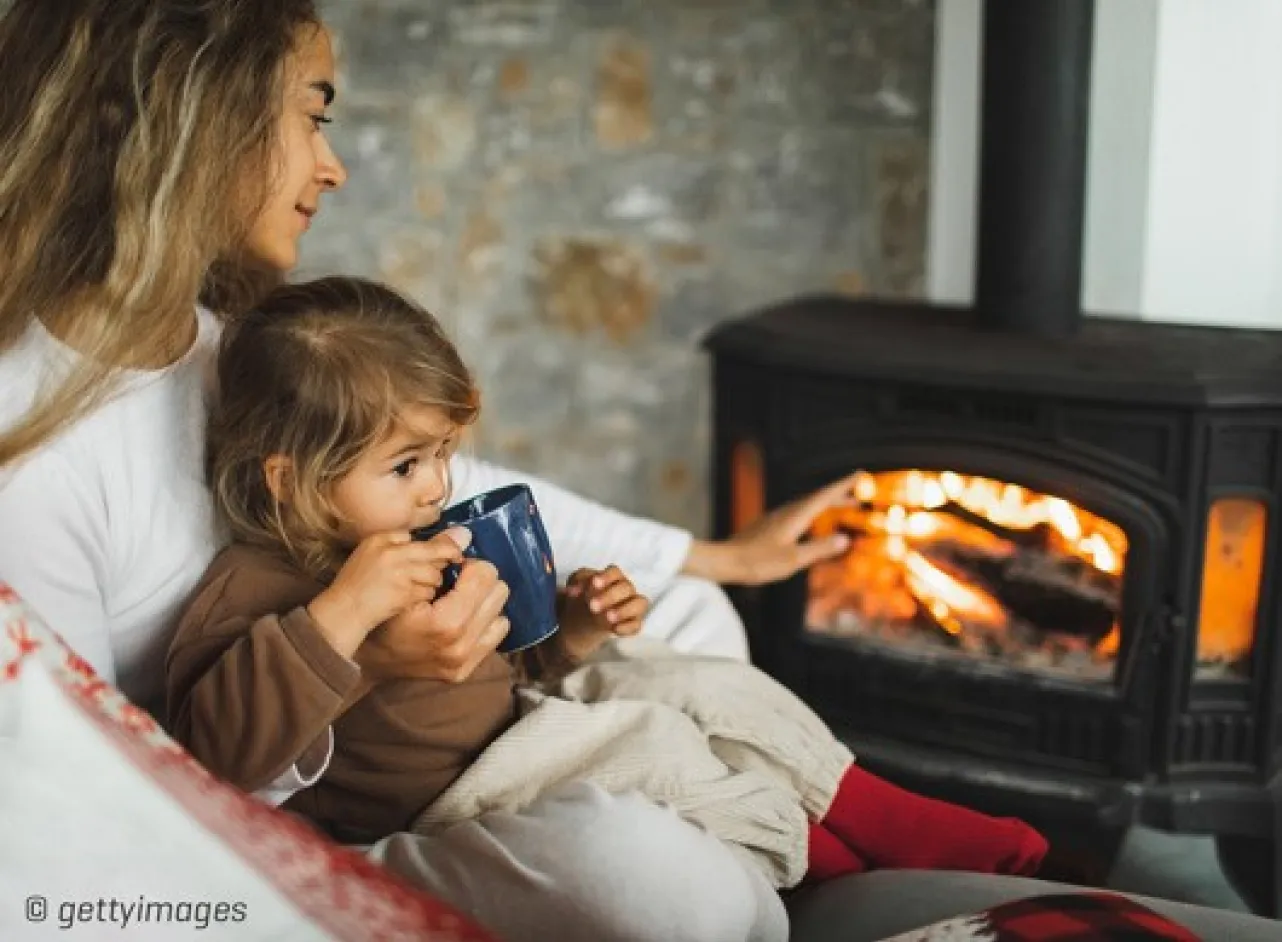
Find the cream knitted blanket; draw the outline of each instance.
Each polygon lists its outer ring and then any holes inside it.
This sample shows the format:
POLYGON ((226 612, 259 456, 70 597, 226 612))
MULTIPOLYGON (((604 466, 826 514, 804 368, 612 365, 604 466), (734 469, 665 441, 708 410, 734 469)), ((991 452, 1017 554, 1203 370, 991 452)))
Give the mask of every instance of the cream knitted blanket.
POLYGON ((734 660, 680 654, 649 638, 614 642, 549 690, 520 690, 521 719, 489 747, 414 823, 415 832, 429 834, 492 810, 519 810, 554 785, 577 780, 593 781, 612 793, 639 791, 748 856, 778 888, 795 886, 806 872, 808 821, 822 819, 853 756, 814 713, 789 691, 757 669, 734 660))

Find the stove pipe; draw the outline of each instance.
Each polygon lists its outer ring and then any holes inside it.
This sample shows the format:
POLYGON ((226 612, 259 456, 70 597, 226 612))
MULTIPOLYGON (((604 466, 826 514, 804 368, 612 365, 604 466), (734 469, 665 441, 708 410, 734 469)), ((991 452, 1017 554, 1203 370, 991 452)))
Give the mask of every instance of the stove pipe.
POLYGON ((986 0, 983 29, 982 101, 975 306, 981 326, 1052 338, 1070 336, 1080 323, 1085 192, 1094 0, 986 0))

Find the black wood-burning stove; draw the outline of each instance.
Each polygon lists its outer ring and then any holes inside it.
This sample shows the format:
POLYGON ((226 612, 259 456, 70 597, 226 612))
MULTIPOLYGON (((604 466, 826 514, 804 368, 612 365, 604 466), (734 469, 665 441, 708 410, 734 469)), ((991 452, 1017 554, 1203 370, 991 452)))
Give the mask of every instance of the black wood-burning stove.
POLYGON ((1078 316, 1092 8, 1087 0, 989 0, 986 13, 977 300, 969 309, 819 296, 790 300, 721 326, 706 340, 715 360, 715 530, 726 536, 761 512, 859 468, 858 505, 830 514, 817 527, 846 529, 854 543, 848 556, 781 585, 735 592, 759 664, 798 692, 841 732, 864 762, 906 785, 1046 825, 1121 829, 1133 823, 1206 834, 1272 855, 1282 780, 1282 595, 1279 591, 1278 515, 1282 508, 1282 333, 1186 327, 1078 316))

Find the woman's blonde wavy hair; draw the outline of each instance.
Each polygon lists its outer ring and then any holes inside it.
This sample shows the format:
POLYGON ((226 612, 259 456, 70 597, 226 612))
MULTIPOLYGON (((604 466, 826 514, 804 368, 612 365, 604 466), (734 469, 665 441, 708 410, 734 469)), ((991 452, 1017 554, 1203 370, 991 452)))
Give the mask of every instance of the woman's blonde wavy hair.
POLYGON ((0 58, 6 74, 0 93, 0 354, 13 346, 38 316, 58 337, 82 354, 74 371, 46 390, 18 424, 0 433, 0 468, 44 443, 108 396, 123 367, 157 365, 171 361, 192 329, 194 304, 202 296, 227 313, 244 304, 273 277, 237 261, 237 248, 271 189, 285 62, 307 26, 320 26, 313 0, 14 0, 0 22, 0 58))
POLYGON ((210 411, 207 438, 207 473, 216 511, 235 540, 255 545, 288 559, 323 582, 332 576, 345 558, 340 519, 332 504, 332 490, 366 452, 393 431, 408 408, 440 408, 459 427, 471 424, 479 412, 479 396, 469 371, 435 319, 425 310, 385 286, 357 278, 335 277, 279 287, 226 330, 218 358, 217 392, 210 411), (278 500, 267 483, 265 461, 276 454, 289 459, 288 499, 278 500))

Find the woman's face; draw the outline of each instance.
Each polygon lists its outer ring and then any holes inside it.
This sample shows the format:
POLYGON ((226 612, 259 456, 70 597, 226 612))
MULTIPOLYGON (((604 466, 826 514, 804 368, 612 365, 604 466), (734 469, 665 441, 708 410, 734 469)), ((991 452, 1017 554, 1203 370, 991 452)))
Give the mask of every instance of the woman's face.
POLYGON ((277 150, 270 193, 249 231, 245 247, 253 260, 283 273, 298 263, 299 241, 319 207, 321 193, 343 186, 347 171, 332 150, 323 132, 328 119, 325 113, 334 96, 334 58, 329 32, 321 26, 305 29, 285 68, 285 94, 277 135, 277 150))

